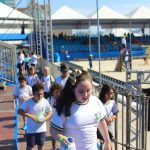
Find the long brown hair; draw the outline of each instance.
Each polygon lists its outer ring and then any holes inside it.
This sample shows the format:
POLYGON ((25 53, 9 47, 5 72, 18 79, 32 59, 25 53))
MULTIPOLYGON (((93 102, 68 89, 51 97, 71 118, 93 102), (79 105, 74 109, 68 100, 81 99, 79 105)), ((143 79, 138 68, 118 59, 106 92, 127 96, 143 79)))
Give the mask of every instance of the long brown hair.
POLYGON ((71 114, 70 110, 73 102, 77 100, 76 99, 74 91, 76 86, 81 82, 87 80, 89 80, 91 83, 92 85, 92 79, 89 73, 85 71, 81 71, 83 72, 80 74, 78 72, 74 71, 70 76, 67 81, 65 86, 60 97, 57 99, 56 104, 56 110, 59 116, 60 115, 61 115, 63 112, 65 116, 70 116, 71 114))

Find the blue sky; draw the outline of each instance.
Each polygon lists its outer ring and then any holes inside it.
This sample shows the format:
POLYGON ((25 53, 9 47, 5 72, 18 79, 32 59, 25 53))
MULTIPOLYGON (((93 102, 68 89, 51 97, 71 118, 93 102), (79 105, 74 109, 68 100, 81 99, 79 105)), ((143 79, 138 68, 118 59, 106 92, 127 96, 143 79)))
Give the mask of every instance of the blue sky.
MULTIPOLYGON (((59 8, 64 5, 66 5, 77 10, 86 15, 87 14, 89 14, 96 10, 96 0, 51 0, 52 10, 53 12, 57 10, 59 8)), ((98 0, 99 6, 100 8, 103 5, 105 5, 113 9, 124 14, 128 12, 137 7, 142 6, 140 5, 146 6, 150 8, 150 0, 98 0)))
MULTIPOLYGON (((105 5, 116 11, 121 12, 119 13, 125 14, 136 8, 140 6, 145 6, 150 8, 150 0, 98 0, 99 6, 100 7, 104 5, 105 5)), ((61 6, 66 5, 86 15, 87 15, 95 11, 96 9, 96 0, 51 0, 52 12, 54 12, 61 7, 61 6)), ((22 3, 29 1, 30 0, 22 0, 22 3)), ((38 0, 41 3, 43 3, 44 0, 38 0)), ((16 0, 16 2, 18 1, 20 0, 16 0)), ((21 4, 22 5, 23 7, 23 4, 21 4)), ((46 1, 47 3, 47 0, 46 1)))

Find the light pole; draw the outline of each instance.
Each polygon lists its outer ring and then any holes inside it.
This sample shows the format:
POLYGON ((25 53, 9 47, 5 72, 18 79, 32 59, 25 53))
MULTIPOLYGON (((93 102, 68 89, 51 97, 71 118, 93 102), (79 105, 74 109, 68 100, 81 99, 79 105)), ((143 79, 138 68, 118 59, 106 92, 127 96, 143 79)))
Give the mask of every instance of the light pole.
POLYGON ((101 84, 101 66, 100 61, 101 57, 100 44, 100 36, 99 23, 99 15, 98 8, 99 10, 98 5, 98 0, 96 0, 96 4, 97 16, 97 29, 98 43, 98 52, 99 66, 99 84, 101 84))

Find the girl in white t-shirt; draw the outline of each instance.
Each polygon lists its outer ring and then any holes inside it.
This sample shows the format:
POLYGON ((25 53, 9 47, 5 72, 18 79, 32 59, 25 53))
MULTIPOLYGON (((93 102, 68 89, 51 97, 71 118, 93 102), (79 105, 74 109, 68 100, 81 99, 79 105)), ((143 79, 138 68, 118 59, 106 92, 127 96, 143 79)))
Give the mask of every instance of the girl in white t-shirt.
POLYGON ((41 58, 41 56, 37 56, 35 52, 32 52, 31 55, 30 59, 31 58, 30 60, 31 62, 30 61, 31 65, 32 66, 36 67, 38 62, 37 60, 41 58))
POLYGON ((40 82, 40 80, 37 74, 36 73, 36 68, 32 66, 32 67, 29 68, 29 75, 27 77, 27 84, 31 86, 31 87, 35 84, 39 82, 40 82))
MULTIPOLYGON (((47 98, 49 99, 47 99, 52 108, 53 112, 55 111, 55 107, 57 98, 60 96, 62 91, 63 87, 56 83, 54 83, 50 89, 50 95, 49 93, 50 97, 47 98)), ((52 138, 52 148, 55 149, 55 144, 56 142, 54 141, 56 140, 52 138)))
POLYGON ((98 98, 92 95, 91 96, 92 90, 92 79, 90 75, 86 72, 84 71, 79 75, 74 72, 69 77, 60 97, 57 99, 56 104, 56 110, 53 115, 51 122, 51 133, 52 137, 59 141, 61 145, 60 150, 65 148, 63 147, 68 147, 69 145, 68 137, 72 137, 74 140, 76 147, 77 150, 97 150, 97 139, 96 132, 97 128, 99 129, 103 136, 105 140, 104 150, 111 150, 111 143, 109 138, 107 126, 105 121, 106 113, 104 106, 102 104, 98 98))
MULTIPOLYGON (((99 95, 99 98, 103 104, 107 113, 107 118, 105 119, 108 127, 110 139, 112 139, 114 135, 114 132, 113 123, 116 118, 116 116, 118 112, 118 108, 116 102, 113 100, 112 99, 114 95, 113 89, 111 88, 112 87, 106 84, 104 84, 99 95)), ((97 135, 100 140, 104 140, 103 139, 98 131, 97 135)))

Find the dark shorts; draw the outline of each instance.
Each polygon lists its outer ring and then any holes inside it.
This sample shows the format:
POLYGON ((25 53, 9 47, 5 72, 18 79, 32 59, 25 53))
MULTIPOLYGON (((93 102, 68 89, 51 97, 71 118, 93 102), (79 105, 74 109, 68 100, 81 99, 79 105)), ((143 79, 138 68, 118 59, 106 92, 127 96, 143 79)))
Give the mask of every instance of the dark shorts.
MULTIPOLYGON (((104 141, 104 140, 99 130, 97 128, 97 138, 103 141, 104 141)), ((111 132, 107 131, 109 132, 109 136, 111 141, 113 140, 113 136, 111 132)))
POLYGON ((44 144, 46 139, 46 132, 43 132, 39 133, 28 133, 26 134, 27 140, 27 147, 31 147, 31 148, 35 146, 36 145, 40 146, 41 148, 44 144))

